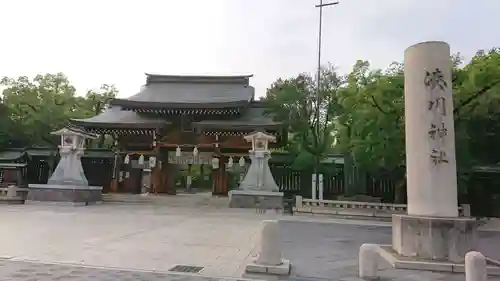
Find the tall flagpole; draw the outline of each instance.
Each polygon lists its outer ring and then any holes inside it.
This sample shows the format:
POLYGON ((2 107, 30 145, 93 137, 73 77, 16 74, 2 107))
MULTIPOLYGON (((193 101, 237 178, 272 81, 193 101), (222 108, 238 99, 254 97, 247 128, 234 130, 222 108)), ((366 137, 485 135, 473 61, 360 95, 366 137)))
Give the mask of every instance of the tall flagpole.
MULTIPOLYGON (((320 3, 314 7, 319 8, 319 23, 318 46, 317 69, 317 77, 316 97, 315 120, 316 124, 315 128, 316 132, 316 136, 319 141, 320 131, 320 105, 321 99, 320 95, 321 81, 320 76, 321 78, 321 67, 322 33, 322 27, 323 7, 336 5, 340 3, 338 2, 323 3, 323 0, 320 0, 320 3)), ((319 192, 319 170, 318 172, 319 165, 319 161, 318 156, 316 156, 315 163, 316 180, 315 181, 315 190, 319 192)), ((317 192, 313 192, 313 195, 317 192)))

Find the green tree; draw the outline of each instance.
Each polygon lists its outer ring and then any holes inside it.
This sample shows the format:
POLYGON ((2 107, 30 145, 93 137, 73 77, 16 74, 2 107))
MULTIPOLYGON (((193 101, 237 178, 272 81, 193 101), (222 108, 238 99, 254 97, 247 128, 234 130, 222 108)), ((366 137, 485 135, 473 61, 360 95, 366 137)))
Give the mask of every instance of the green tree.
POLYGON ((54 74, 38 75, 32 80, 27 77, 20 77, 16 79, 4 77, 0 82, 5 88, 3 92, 4 102, 10 109, 11 113, 11 118, 17 130, 16 134, 24 136, 25 140, 34 145, 39 145, 48 143, 53 145, 57 144, 54 138, 50 137, 49 133, 67 124, 69 118, 78 113, 75 98, 75 89, 70 83, 63 73, 54 74))
POLYGON ((3 104, 2 100, 0 98, 0 151, 5 148, 9 146, 14 136, 11 136, 10 132, 12 128, 11 123, 10 116, 9 118, 8 110, 9 110, 7 106, 3 104))
MULTIPOLYGON (((88 91, 82 103, 82 109, 86 117, 89 117, 97 115, 101 113, 106 109, 107 109, 111 101, 115 98, 118 93, 118 90, 115 85, 103 84, 97 92, 92 90, 88 91)), ((103 133, 97 141, 96 147, 103 148, 105 145, 107 138, 103 133)), ((108 138, 108 144, 113 141, 108 138)))
POLYGON ((339 93, 339 101, 343 108, 342 113, 336 121, 337 125, 337 149, 349 155, 357 169, 367 170, 395 181, 398 191, 404 184, 404 144, 404 87, 403 65, 394 62, 387 70, 371 70, 368 61, 358 61, 353 68, 352 72, 348 74, 346 84, 339 93))
POLYGON ((3 97, 3 105, 7 108, 9 121, 12 125, 8 136, 15 136, 21 139, 22 146, 38 145, 42 146, 58 144, 59 140, 49 134, 67 125, 70 118, 86 118, 97 114, 104 110, 111 99, 116 96, 117 90, 114 85, 102 85, 99 92, 89 91, 85 97, 77 97, 75 88, 63 73, 52 74, 38 75, 32 79, 25 76, 14 78, 5 77, 0 80, 0 84, 4 89, 2 93, 3 97))
POLYGON ((500 158, 500 153, 497 148, 500 138, 500 48, 494 48, 487 51, 479 50, 470 62, 464 65, 457 64, 453 78, 453 87, 455 102, 454 112, 457 149, 457 168, 459 172, 461 189, 463 192, 468 184, 471 168, 475 166, 499 164, 500 158))
MULTIPOLYGON (((367 61, 358 61, 352 71, 348 76, 346 85, 339 93, 340 103, 344 110, 337 120, 338 150, 351 154, 354 162, 370 171, 381 172, 396 182, 396 192, 395 199, 401 203, 405 186, 404 113, 404 76, 402 64, 394 63, 386 71, 371 70, 367 61)), ((500 127, 496 121, 499 120, 500 61, 499 48, 478 52, 468 64, 463 65, 459 55, 454 55, 453 86, 455 108, 454 112, 456 132, 457 162, 461 187, 467 186, 468 173, 475 164, 499 162, 500 154, 493 148, 500 139, 500 127)))
POLYGON ((338 115, 338 111, 340 107, 337 100, 337 93, 343 82, 343 78, 337 74, 334 67, 322 68, 321 75, 321 83, 319 104, 317 104, 317 86, 315 78, 308 74, 303 73, 295 77, 284 79, 277 79, 266 92, 266 96, 262 99, 268 104, 271 112, 275 115, 277 119, 284 121, 288 127, 292 137, 288 144, 287 151, 298 154, 293 165, 295 169, 303 169, 312 167, 317 170, 320 162, 327 153, 331 151, 334 138, 334 125, 333 121, 338 115), (319 118, 317 118, 317 113, 316 106, 319 105, 319 118))

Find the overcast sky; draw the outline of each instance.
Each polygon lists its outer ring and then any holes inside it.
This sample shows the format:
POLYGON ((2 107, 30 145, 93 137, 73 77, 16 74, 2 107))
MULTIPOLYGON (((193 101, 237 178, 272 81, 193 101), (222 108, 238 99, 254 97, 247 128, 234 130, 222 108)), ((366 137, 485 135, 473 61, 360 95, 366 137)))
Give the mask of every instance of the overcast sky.
MULTIPOLYGON (((179 74, 255 74, 251 81, 256 88, 257 96, 263 95, 267 87, 277 78, 292 76, 300 72, 312 72, 316 66, 318 21, 318 11, 314 6, 320 0, 118 0, 0 0, 0 23, 2 34, 0 41, 0 76, 34 75, 38 73, 64 72, 82 93, 103 83, 117 84, 122 98, 136 93, 145 81, 144 73, 179 74)), ((459 51, 468 58, 478 49, 500 46, 500 0, 341 0, 340 5, 324 8, 323 51, 323 63, 331 62, 343 72, 348 71, 357 59, 368 59, 376 67, 385 67, 392 61, 401 60, 406 47, 419 41, 442 40, 449 42, 454 52, 459 51)))

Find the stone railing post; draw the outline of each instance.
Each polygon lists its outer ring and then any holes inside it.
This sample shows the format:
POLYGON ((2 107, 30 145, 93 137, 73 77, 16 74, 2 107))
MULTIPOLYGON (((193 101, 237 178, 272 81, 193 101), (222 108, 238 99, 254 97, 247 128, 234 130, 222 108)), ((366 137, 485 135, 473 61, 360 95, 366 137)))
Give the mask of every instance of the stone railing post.
POLYGON ((13 199, 17 197, 17 186, 13 185, 9 185, 7 188, 6 198, 7 197, 9 199, 13 199))
POLYGON ((297 209, 301 209, 303 206, 303 197, 299 195, 298 194, 295 198, 295 206, 297 209))
POLYGON ((479 252, 472 251, 467 253, 465 257, 465 271, 466 281, 487 281, 487 275, 486 260, 484 256, 479 252))

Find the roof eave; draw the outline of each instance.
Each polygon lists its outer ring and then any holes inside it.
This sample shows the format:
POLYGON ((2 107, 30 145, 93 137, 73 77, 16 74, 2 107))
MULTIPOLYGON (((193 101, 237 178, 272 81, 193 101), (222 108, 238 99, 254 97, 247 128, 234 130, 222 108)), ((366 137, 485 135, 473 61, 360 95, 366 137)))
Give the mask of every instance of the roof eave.
POLYGON ((166 121, 163 123, 128 123, 94 122, 88 122, 84 120, 78 119, 71 119, 70 122, 76 125, 87 128, 92 128, 115 129, 149 129, 153 130, 156 129, 160 129, 172 123, 166 121))
POLYGON ((190 109, 194 108, 207 109, 216 109, 237 108, 244 107, 248 105, 251 100, 245 100, 228 102, 206 103, 168 103, 156 102, 136 101, 125 99, 114 99, 111 103, 111 105, 122 106, 120 107, 131 109, 138 109, 142 108, 153 109, 190 109))
POLYGON ((194 122, 193 125, 202 131, 211 130, 225 130, 229 131, 234 130, 239 130, 252 131, 262 129, 277 131, 282 129, 283 124, 279 123, 267 124, 254 124, 250 123, 242 124, 214 124, 203 122, 194 122))

